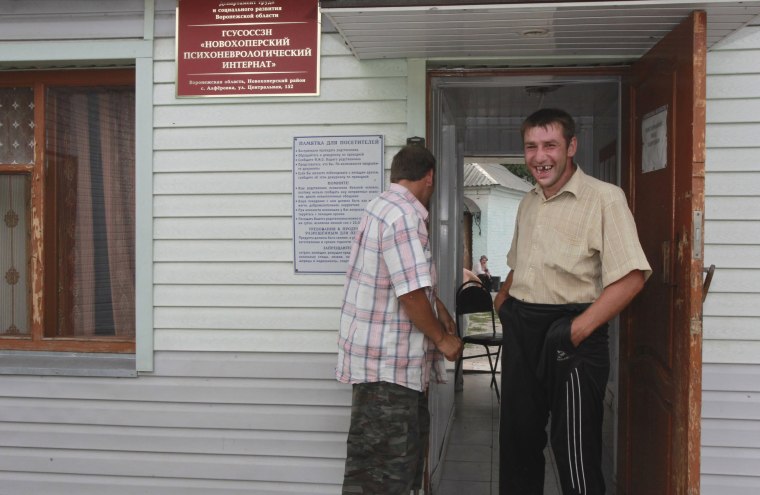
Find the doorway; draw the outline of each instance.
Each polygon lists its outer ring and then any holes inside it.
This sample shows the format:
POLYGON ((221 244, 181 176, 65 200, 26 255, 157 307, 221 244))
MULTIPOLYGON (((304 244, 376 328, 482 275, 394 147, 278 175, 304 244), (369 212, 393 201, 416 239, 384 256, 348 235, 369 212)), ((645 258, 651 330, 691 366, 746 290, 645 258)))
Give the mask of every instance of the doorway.
MULTIPOLYGON (((461 269, 461 165, 468 141, 468 127, 477 129, 478 122, 491 122, 496 132, 485 142, 512 147, 518 119, 512 110, 529 100, 525 93, 536 92, 542 106, 555 105, 551 99, 564 93, 564 88, 582 89, 581 93, 555 103, 584 118, 583 111, 571 105, 592 101, 593 117, 609 125, 598 133, 592 122, 591 142, 581 136, 580 164, 589 173, 623 185, 652 274, 643 290, 620 315, 614 375, 616 393, 617 447, 607 448, 615 460, 618 495, 648 494, 699 493, 700 470, 703 275, 704 187, 706 107, 706 17, 704 11, 695 11, 631 66, 606 69, 556 69, 517 73, 454 71, 429 72, 431 149, 440 157, 433 220, 437 265, 443 268, 442 286, 453 288, 461 269), (597 104, 607 82, 618 103, 597 104), (466 113, 470 108, 481 109, 473 118, 466 113), (462 98, 455 98, 458 89, 466 90, 462 98)), ((444 303, 452 305, 452 298, 442 292, 444 303)))
MULTIPOLYGON (((466 157, 476 156, 493 164, 508 163, 509 157, 522 156, 521 124, 525 117, 540 108, 555 107, 564 109, 576 118, 578 145, 576 162, 587 174, 621 186, 621 165, 620 160, 622 75, 615 72, 565 75, 553 73, 522 74, 475 71, 440 71, 429 72, 430 90, 431 148, 439 159, 442 182, 437 185, 437 212, 448 218, 446 238, 437 240, 445 246, 439 251, 438 264, 442 280, 456 280, 455 286, 460 283, 464 259, 471 247, 468 237, 470 208, 464 195, 463 171, 466 157), (444 207, 448 210, 444 215, 439 210, 444 207)), ((618 318, 610 324, 611 367, 606 396, 604 461, 610 493, 614 493, 617 459, 618 403, 618 318)), ((489 267, 493 273, 509 272, 505 260, 511 237, 511 231, 500 255, 490 257, 489 267)), ((488 225, 481 225, 480 229, 487 229, 488 225)))

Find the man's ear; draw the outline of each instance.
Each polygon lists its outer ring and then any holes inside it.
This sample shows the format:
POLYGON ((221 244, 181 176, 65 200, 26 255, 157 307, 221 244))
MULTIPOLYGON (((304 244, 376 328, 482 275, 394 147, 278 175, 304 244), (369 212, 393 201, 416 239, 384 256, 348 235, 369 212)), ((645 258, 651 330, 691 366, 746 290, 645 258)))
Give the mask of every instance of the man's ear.
POLYGON ((429 186, 433 186, 434 184, 434 169, 431 169, 426 173, 425 178, 425 184, 429 186))
POLYGON ((567 153, 567 157, 573 158, 577 151, 577 137, 573 136, 570 141, 568 146, 567 153))

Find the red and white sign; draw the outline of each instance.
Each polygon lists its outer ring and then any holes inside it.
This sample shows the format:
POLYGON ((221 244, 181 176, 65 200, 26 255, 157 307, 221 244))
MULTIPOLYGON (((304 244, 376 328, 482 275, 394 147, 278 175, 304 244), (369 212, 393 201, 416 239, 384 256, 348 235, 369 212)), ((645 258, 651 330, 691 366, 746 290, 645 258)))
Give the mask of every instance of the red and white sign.
POLYGON ((319 66, 320 14, 317 0, 177 0, 176 61, 177 68, 176 97, 304 95, 319 95, 319 66))

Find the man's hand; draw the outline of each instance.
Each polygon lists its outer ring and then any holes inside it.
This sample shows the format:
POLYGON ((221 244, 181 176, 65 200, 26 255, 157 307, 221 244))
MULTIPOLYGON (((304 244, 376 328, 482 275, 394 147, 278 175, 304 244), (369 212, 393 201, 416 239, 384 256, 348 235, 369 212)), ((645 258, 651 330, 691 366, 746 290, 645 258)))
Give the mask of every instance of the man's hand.
POLYGON ((592 328, 590 332, 588 328, 583 328, 580 324, 576 323, 575 318, 571 324, 570 336, 571 342, 574 348, 577 348, 595 329, 592 328))
POLYGON ((633 270, 623 277, 607 286, 596 300, 582 313, 573 320, 571 328, 571 340, 573 345, 577 347, 600 326, 607 322, 624 309, 644 286, 645 278, 642 270, 633 270))
POLYGON ((423 288, 399 296, 398 300, 413 324, 432 341, 438 350, 442 352, 448 360, 455 361, 458 357, 463 345, 460 339, 456 335, 456 324, 438 298, 435 303, 439 312, 437 317, 423 288))
POLYGON ((503 303, 504 303, 508 296, 508 292, 504 291, 505 292, 499 291, 495 297, 494 300, 493 305, 494 311, 498 314, 500 308, 503 303))
POLYGON ((511 286, 513 274, 512 269, 508 274, 504 282, 501 286, 499 291, 495 297, 493 305, 494 311, 498 314, 500 307, 509 296, 509 290, 511 286))
POLYGON ((441 340, 439 336, 440 342, 436 342, 437 349, 442 352, 448 361, 456 361, 461 353, 463 348, 463 344, 457 333, 456 321, 452 317, 441 300, 436 297, 436 302, 438 318, 444 331, 444 336, 441 340))
POLYGON ((456 335, 445 332, 443 334, 443 339, 436 343, 437 349, 444 354, 445 358, 450 361, 456 361, 459 357, 463 349, 463 344, 460 338, 456 335))
POLYGON ((446 333, 453 335, 457 334, 456 322, 448 311, 443 303, 440 299, 436 297, 436 303, 438 319, 443 326, 446 333))

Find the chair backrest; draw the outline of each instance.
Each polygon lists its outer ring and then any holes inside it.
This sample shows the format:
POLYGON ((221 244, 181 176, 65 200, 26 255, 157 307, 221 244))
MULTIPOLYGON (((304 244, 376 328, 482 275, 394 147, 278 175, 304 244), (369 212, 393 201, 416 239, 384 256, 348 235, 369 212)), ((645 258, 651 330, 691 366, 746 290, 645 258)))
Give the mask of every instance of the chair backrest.
POLYGON ((476 313, 490 313, 492 334, 496 335, 495 317, 493 309, 493 300, 491 294, 481 283, 474 281, 467 281, 460 286, 456 294, 456 322, 459 335, 464 335, 460 326, 461 315, 476 313))
POLYGON ((493 312, 493 301, 490 292, 480 283, 473 281, 467 281, 461 285, 457 291, 456 298, 456 311, 457 315, 485 312, 493 312))

